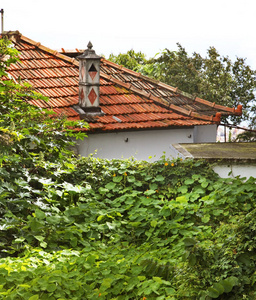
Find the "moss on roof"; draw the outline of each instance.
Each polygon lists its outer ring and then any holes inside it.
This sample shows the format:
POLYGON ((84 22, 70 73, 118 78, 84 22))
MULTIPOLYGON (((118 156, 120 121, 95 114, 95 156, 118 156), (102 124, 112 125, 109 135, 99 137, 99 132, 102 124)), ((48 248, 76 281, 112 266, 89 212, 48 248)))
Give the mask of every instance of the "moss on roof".
POLYGON ((214 143, 192 144, 183 144, 173 145, 180 153, 186 157, 191 157, 197 159, 203 158, 209 160, 223 160, 246 161, 256 161, 256 142, 249 142, 247 143, 214 143))

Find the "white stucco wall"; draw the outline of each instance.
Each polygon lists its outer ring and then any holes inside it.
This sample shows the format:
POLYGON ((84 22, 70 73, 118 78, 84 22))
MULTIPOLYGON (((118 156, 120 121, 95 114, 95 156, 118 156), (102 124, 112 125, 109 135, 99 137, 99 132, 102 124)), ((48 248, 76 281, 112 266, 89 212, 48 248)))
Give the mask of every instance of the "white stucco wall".
POLYGON ((97 157, 110 159, 115 158, 128 158, 133 157, 139 160, 149 160, 149 157, 152 156, 151 162, 157 160, 165 153, 166 156, 170 158, 176 158, 178 153, 172 150, 171 144, 180 143, 193 143, 197 140, 204 140, 204 142, 216 142, 216 125, 213 126, 203 126, 197 129, 191 128, 160 130, 131 131, 127 132, 105 133, 89 134, 85 140, 78 142, 78 151, 80 155, 87 156, 97 151, 95 155, 97 157))
POLYGON ((195 126, 194 129, 194 143, 201 143, 216 142, 217 132, 217 125, 204 125, 200 126, 195 126))
POLYGON ((228 165, 218 165, 213 167, 213 170, 222 178, 226 178, 230 177, 233 178, 239 176, 243 178, 244 177, 248 178, 251 177, 256 177, 256 165, 247 165, 249 164, 239 165, 232 164, 228 165))

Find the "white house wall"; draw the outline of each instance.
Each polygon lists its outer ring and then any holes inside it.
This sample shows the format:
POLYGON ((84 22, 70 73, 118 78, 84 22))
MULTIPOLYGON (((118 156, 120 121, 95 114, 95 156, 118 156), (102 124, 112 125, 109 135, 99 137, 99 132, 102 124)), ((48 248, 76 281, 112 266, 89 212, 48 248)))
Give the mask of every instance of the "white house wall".
POLYGON ((256 165, 250 165, 246 164, 242 165, 231 164, 229 165, 217 165, 213 167, 213 170, 222 178, 226 178, 230 177, 233 178, 238 176, 243 177, 249 178, 250 177, 256 177, 256 165))
POLYGON ((194 143, 203 143, 216 142, 217 132, 217 125, 204 125, 200 126, 195 126, 194 129, 194 143))
POLYGON ((81 156, 87 156, 96 152, 95 157, 105 158, 110 159, 114 158, 118 159, 134 157, 139 160, 148 160, 150 156, 152 161, 158 160, 165 152, 166 156, 172 159, 177 157, 177 152, 172 150, 171 144, 178 143, 193 143, 195 139, 198 140, 205 138, 205 142, 209 142, 210 137, 211 138, 210 142, 215 142, 216 138, 216 127, 208 126, 203 126, 204 128, 195 131, 194 128, 159 130, 135 131, 125 132, 105 133, 89 134, 86 139, 78 143, 78 151, 81 156), (200 133, 201 137, 193 136, 200 133), (214 130, 215 134, 212 133, 214 130))

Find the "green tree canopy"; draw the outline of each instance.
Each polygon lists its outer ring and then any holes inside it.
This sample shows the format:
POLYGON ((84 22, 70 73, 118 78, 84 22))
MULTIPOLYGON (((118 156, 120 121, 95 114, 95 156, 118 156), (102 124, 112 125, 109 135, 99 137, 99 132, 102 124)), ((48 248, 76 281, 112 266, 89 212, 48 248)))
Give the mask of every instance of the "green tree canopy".
POLYGON ((2 142, 0 146, 1 153, 5 153, 9 156, 22 152, 24 157, 29 158, 37 156, 40 153, 44 155, 46 159, 55 162, 62 158, 63 155, 72 156, 72 152, 69 147, 74 145, 73 137, 84 137, 84 134, 77 132, 74 134, 73 127, 79 127, 86 126, 85 122, 80 122, 69 121, 65 118, 56 118, 53 111, 42 109, 30 104, 30 100, 37 100, 42 99, 47 102, 48 98, 43 96, 35 91, 29 84, 17 82, 8 74, 7 70, 11 63, 15 63, 19 60, 18 56, 18 52, 7 39, 0 39, 0 99, 1 103, 0 110, 0 138, 2 142))
MULTIPOLYGON (((31 86, 26 83, 22 84, 16 81, 8 75, 7 70, 8 66, 18 60, 18 51, 14 49, 9 41, 5 39, 0 39, 0 139, 0 217, 6 226, 13 229, 8 236, 3 239, 8 239, 12 240, 15 235, 16 223, 8 224, 8 212, 22 218, 30 212, 36 201, 40 202, 42 197, 40 196, 42 185, 40 182, 43 178, 48 178, 48 180, 58 180, 59 173, 64 173, 69 171, 69 160, 74 156, 71 148, 74 144, 74 138, 84 137, 84 134, 78 132, 74 133, 73 127, 84 126, 86 124, 69 121, 64 118, 60 119, 53 117, 54 113, 50 111, 43 110, 33 105, 29 104, 29 100, 43 99, 47 102, 47 99, 33 90, 31 86)), ((0 235, 0 239, 2 239, 1 230, 0 235)))
POLYGON ((139 70, 142 64, 144 66, 147 62, 146 55, 141 52, 136 52, 132 49, 128 51, 127 52, 127 53, 116 56, 114 54, 110 54, 109 59, 110 60, 120 65, 122 65, 128 68, 129 69, 136 71, 140 71, 139 70))
POLYGON ((239 104, 243 104, 243 113, 242 117, 232 117, 228 118, 234 123, 237 124, 243 121, 248 121, 251 128, 256 126, 256 107, 255 103, 256 71, 251 69, 246 63, 246 59, 242 58, 237 58, 234 62, 227 56, 221 56, 213 46, 208 49, 206 57, 202 57, 200 54, 195 52, 190 56, 181 45, 177 44, 178 48, 175 52, 168 49, 163 50, 153 58, 147 59, 141 52, 137 53, 131 50, 124 54, 120 54, 116 56, 110 55, 109 59, 117 63, 168 84, 186 92, 215 103, 231 107, 235 107, 239 104))

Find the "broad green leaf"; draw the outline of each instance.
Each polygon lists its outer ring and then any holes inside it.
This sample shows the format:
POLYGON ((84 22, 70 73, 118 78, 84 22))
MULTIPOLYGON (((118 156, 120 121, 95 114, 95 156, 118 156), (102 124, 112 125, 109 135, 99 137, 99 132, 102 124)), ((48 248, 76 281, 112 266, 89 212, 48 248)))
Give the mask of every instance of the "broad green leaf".
POLYGON ((116 228, 116 225, 112 223, 108 222, 106 222, 106 224, 110 230, 112 230, 116 228))
POLYGON ((140 181, 135 181, 134 184, 135 186, 140 187, 144 184, 140 181))
POLYGON ((136 180, 134 176, 128 176, 127 179, 127 181, 131 183, 135 182, 135 180, 136 180))
POLYGON ((68 250, 66 249, 64 250, 60 253, 66 256, 80 256, 80 255, 79 251, 72 250, 68 250))
POLYGON ((193 180, 197 181, 200 177, 201 176, 197 174, 193 174, 192 177, 193 180))
MULTIPOLYGON (((69 216, 79 216, 81 213, 81 209, 78 207, 71 207, 65 211, 65 215, 66 214, 69 216)), ((57 217, 59 217, 58 215, 57 217)))
POLYGON ((160 283, 161 285, 163 281, 162 280, 160 277, 153 277, 153 279, 154 281, 160 283))
POLYGON ((54 292, 55 291, 57 287, 56 284, 48 284, 46 288, 48 292, 54 292))
POLYGON ((164 295, 157 297, 156 300, 162 300, 166 299, 166 296, 164 295))
POLYGON ((162 175, 158 175, 155 177, 155 181, 156 181, 160 182, 165 180, 165 179, 162 175))
POLYGON ((233 287, 234 286, 232 282, 231 282, 227 279, 223 280, 219 282, 224 288, 226 294, 227 293, 231 292, 231 291, 233 287))
POLYGON ((43 241, 45 238, 46 237, 40 236, 33 236, 39 241, 43 241))
POLYGON ((93 264, 95 263, 96 259, 100 258, 97 256, 99 255, 96 255, 90 254, 86 259, 87 262, 92 265, 93 264))
POLYGON ((141 225, 141 222, 130 222, 129 224, 134 227, 139 227, 137 226, 141 225))
POLYGON ((197 261, 196 262, 196 257, 193 253, 189 255, 188 261, 191 266, 194 266, 195 265, 197 261))
POLYGON ((25 238, 23 237, 22 237, 15 239, 14 242, 17 243, 21 243, 25 241, 25 238))
POLYGON ((82 187, 78 185, 74 185, 67 182, 64 182, 63 185, 64 190, 71 193, 80 193, 83 189, 82 187))
POLYGON ((116 187, 116 183, 114 182, 109 182, 106 186, 105 184, 105 188, 108 190, 111 190, 115 188, 116 187))
POLYGON ((43 225, 42 223, 37 221, 36 219, 32 219, 32 221, 30 223, 30 227, 33 231, 37 231, 44 226, 43 225))
POLYGON ((56 224, 60 223, 61 217, 56 215, 54 216, 48 216, 46 217, 46 221, 51 224, 56 224))
POLYGON ((104 278, 100 288, 101 291, 105 291, 107 289, 111 287, 111 284, 113 280, 112 278, 104 278))
POLYGON ((113 182, 120 183, 122 181, 123 177, 124 176, 116 176, 114 177, 113 178, 113 182))
POLYGON ((145 276, 138 276, 139 281, 143 281, 147 278, 145 276))
POLYGON ((19 284, 19 288, 20 287, 27 289, 31 288, 31 286, 27 284, 19 284))
POLYGON ((205 223, 209 222, 210 218, 210 216, 208 215, 206 215, 201 218, 201 219, 203 223, 205 223))
POLYGON ((101 215, 97 217, 97 221, 100 222, 105 216, 106 215, 101 215))
POLYGON ((186 194, 188 192, 188 188, 186 186, 182 186, 178 188, 178 192, 183 193, 181 194, 186 194))
POLYGON ((190 185, 194 183, 194 179, 193 178, 190 178, 186 179, 184 183, 187 185, 190 185))
POLYGON ((149 188, 150 186, 150 190, 157 190, 158 189, 158 185, 155 183, 150 183, 149 188))
POLYGON ((218 298, 219 297, 219 293, 218 290, 215 289, 211 287, 208 289, 208 296, 210 296, 212 298, 218 298))
POLYGON ((38 300, 39 299, 39 295, 35 295, 31 296, 28 300, 38 300))
POLYGON ((167 295, 172 296, 170 295, 175 295, 176 294, 176 290, 173 288, 167 287, 168 288, 165 288, 166 293, 167 291, 167 295))
POLYGON ((148 196, 156 193, 156 191, 154 190, 150 190, 152 189, 145 191, 144 194, 148 196))
POLYGON ((194 193, 201 194, 201 195, 206 193, 205 192, 204 190, 200 188, 196 188, 194 191, 194 193))
POLYGON ((215 211, 214 209, 212 213, 214 214, 212 215, 219 216, 223 214, 223 210, 221 209, 215 209, 215 211))
POLYGON ((250 266, 249 265, 251 264, 251 260, 248 254, 242 253, 244 254, 239 255, 237 259, 238 263, 242 264, 250 266))
POLYGON ((152 228, 153 227, 156 227, 158 222, 156 221, 158 220, 152 220, 150 224, 152 228))
POLYGON ((51 178, 39 178, 39 180, 38 181, 44 185, 47 185, 45 186, 50 185, 53 183, 51 178))
POLYGON ((142 198, 141 199, 141 204, 142 202, 144 206, 145 205, 146 206, 151 204, 152 200, 152 198, 148 197, 144 197, 142 198))
POLYGON ((77 237, 74 237, 74 236, 70 239, 70 243, 73 248, 75 248, 77 245, 77 240, 78 242, 77 237))
POLYGON ((213 288, 217 290, 221 296, 222 292, 223 294, 225 290, 222 284, 218 283, 214 283, 213 286, 213 288))
POLYGON ((188 201, 186 197, 184 196, 179 196, 181 197, 177 197, 176 200, 177 202, 182 203, 187 203, 188 201))
POLYGON ((193 246, 196 244, 196 240, 193 238, 186 237, 188 238, 184 238, 183 242, 186 247, 193 246))
POLYGON ((201 183, 201 185, 204 189, 205 188, 210 184, 206 181, 205 181, 201 183))
POLYGON ((106 188, 100 187, 99 189, 99 193, 104 195, 105 194, 109 192, 110 191, 106 188))
POLYGON ((237 277, 233 276, 230 277, 225 280, 227 280, 231 283, 232 283, 233 286, 238 285, 239 281, 237 277))

